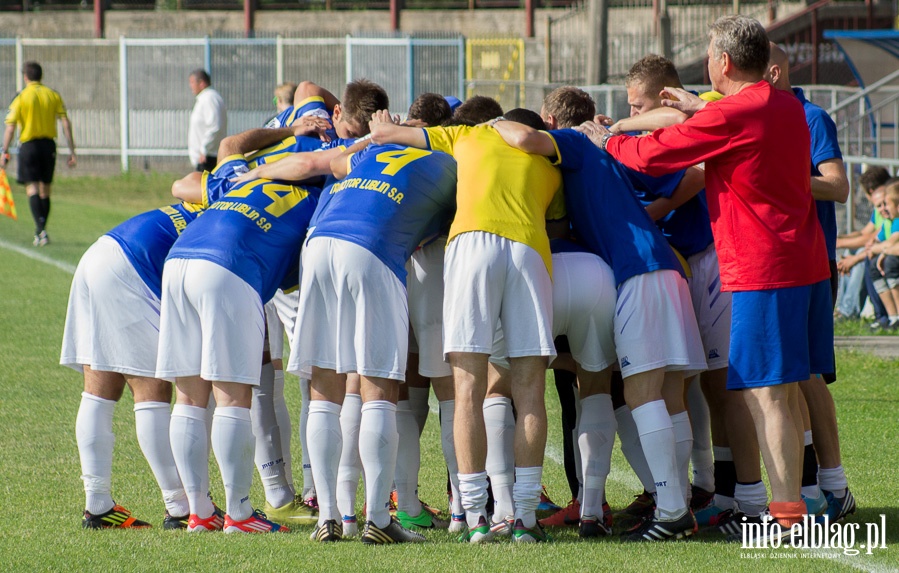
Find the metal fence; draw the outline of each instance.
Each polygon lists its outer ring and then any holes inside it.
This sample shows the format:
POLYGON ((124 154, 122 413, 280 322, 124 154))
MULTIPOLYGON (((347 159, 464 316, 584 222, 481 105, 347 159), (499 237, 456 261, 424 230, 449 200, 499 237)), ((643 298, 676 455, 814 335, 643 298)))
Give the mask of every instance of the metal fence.
POLYGON ((228 108, 229 130, 233 134, 262 124, 275 113, 271 100, 273 88, 284 81, 312 80, 339 96, 346 82, 363 76, 382 85, 389 93, 393 110, 404 111, 419 93, 433 92, 463 96, 465 64, 463 39, 361 38, 348 36, 340 38, 198 39, 53 40, 38 39, 0 40, 0 101, 5 107, 23 86, 20 71, 25 60, 41 61, 46 84, 59 91, 66 102, 80 156, 120 156, 122 169, 127 171, 131 157, 186 157, 187 126, 194 99, 187 86, 188 74, 197 67, 209 70, 215 87, 222 95, 228 108))
MULTIPOLYGON (((766 25, 770 24, 775 13, 781 17, 802 9, 806 3, 796 0, 772 0, 768 2, 742 2, 735 0, 710 1, 706 0, 671 0, 661 3, 657 0, 619 0, 611 3, 608 20, 609 38, 608 74, 610 82, 624 77, 633 63, 649 53, 665 54, 667 48, 662 42, 660 5, 666 5, 671 29, 670 57, 679 68, 703 59, 708 45, 707 26, 720 16, 737 13, 754 18, 766 25)), ((586 0, 582 0, 563 15, 548 18, 546 33, 548 72, 547 81, 573 83, 583 83, 586 77, 587 47, 590 24, 586 0)))

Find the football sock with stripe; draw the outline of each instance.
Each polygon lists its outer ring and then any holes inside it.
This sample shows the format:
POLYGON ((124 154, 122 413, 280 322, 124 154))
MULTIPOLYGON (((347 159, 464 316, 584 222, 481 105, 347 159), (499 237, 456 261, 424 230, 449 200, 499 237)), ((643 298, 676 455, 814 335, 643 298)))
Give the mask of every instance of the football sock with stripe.
POLYGON ((633 419, 638 429, 646 460, 651 470, 656 489, 657 515, 664 520, 683 514, 686 504, 680 482, 675 451, 675 438, 671 420, 663 400, 657 400, 642 405, 632 410, 633 419))
POLYGON ((116 401, 108 400, 83 392, 76 420, 76 439, 78 446, 86 498, 85 509, 92 514, 98 515, 109 511, 114 505, 110 492, 111 484, 112 460, 115 439, 112 429, 113 414, 116 401))
POLYGON ((209 489, 209 441, 206 424, 207 408, 176 404, 171 415, 170 436, 173 458, 190 504, 190 513, 204 519, 212 515, 214 507, 208 495, 209 489))
POLYGON ((166 508, 170 516, 181 517, 189 515, 189 506, 184 488, 173 458, 170 439, 171 407, 168 402, 158 402, 148 401, 134 404, 134 410, 137 439, 143 453, 147 460, 161 490, 166 508))
POLYGON ((441 441, 444 458, 450 478, 450 486, 452 497, 452 502, 450 510, 452 514, 459 515, 464 514, 459 487, 458 464, 456 458, 455 446, 453 433, 455 400, 446 400, 439 403, 441 432, 441 441))
POLYGON ((689 470, 693 441, 692 429, 688 413, 684 411, 670 417, 675 440, 675 452, 679 479, 685 499, 689 499, 690 493, 689 470))
POLYGON ((248 499, 252 483, 254 450, 255 440, 253 435, 249 409, 240 407, 227 407, 217 406, 215 413, 212 430, 212 443, 224 485, 227 505, 227 514, 233 521, 244 521, 252 515, 253 509, 248 499))
POLYGON ((397 406, 383 399, 363 403, 359 437, 359 447, 366 485, 366 499, 368 515, 367 519, 380 528, 385 528, 390 523, 389 498, 397 461, 397 406))
POLYGON ((293 491, 286 477, 284 458, 284 449, 281 443, 281 435, 275 405, 275 372, 272 363, 267 363, 262 366, 259 385, 252 387, 253 395, 250 410, 252 429, 255 440, 255 452, 254 459, 265 493, 266 501, 275 508, 282 507, 293 500, 293 491))
POLYGON ((714 468, 714 462, 711 438, 711 425, 709 408, 702 391, 699 379, 694 377, 687 392, 687 396, 689 415, 692 431, 692 450, 690 456, 692 468, 692 484, 706 491, 715 491, 714 468))
POLYGON ((581 413, 578 434, 579 456, 582 460, 583 470, 583 496, 581 507, 581 516, 602 516, 602 506, 605 484, 611 468, 611 457, 615 439, 616 422, 612 407, 611 397, 607 394, 597 394, 580 399, 581 413))
POLYGON ((617 424, 617 431, 620 441, 622 453, 642 484, 645 491, 652 493, 656 492, 655 483, 640 441, 640 436, 631 411, 627 405, 615 409, 615 416, 617 424))
POLYGON ((494 498, 494 517, 501 518, 514 514, 513 496, 514 472, 514 448, 515 422, 512 410, 511 399, 504 397, 485 398, 483 405, 483 410, 487 440, 487 446, 486 471, 489 476, 494 498))
POLYGON ((303 499, 307 499, 312 496, 316 496, 314 482, 307 441, 308 431, 308 419, 310 403, 310 380, 301 378, 299 381, 301 396, 301 403, 299 433, 300 437, 302 453, 303 479, 302 495, 303 499))
POLYGON ((533 467, 515 467, 515 480, 513 491, 515 510, 514 516, 516 520, 521 519, 525 528, 532 528, 537 525, 536 510, 538 506, 542 489, 542 466, 533 467))
POLYGON ((413 517, 418 516, 421 511, 421 504, 418 498, 418 478, 421 460, 419 426, 409 400, 402 400, 397 403, 396 410, 396 425, 398 436, 396 470, 394 480, 397 492, 397 509, 406 513, 413 517))
POLYGON ((362 470, 362 466, 359 454, 359 434, 362 403, 360 394, 346 394, 340 413, 339 419, 342 436, 342 448, 337 477, 336 502, 342 516, 351 516, 356 514, 355 509, 358 485, 362 470))
MULTIPOLYGON (((319 507, 319 527, 329 520, 341 520, 337 507, 335 490, 342 446, 342 438, 340 420, 341 405, 322 400, 310 400, 307 431, 307 441, 310 461, 319 507)), ((304 482, 304 489, 308 483, 304 482)))

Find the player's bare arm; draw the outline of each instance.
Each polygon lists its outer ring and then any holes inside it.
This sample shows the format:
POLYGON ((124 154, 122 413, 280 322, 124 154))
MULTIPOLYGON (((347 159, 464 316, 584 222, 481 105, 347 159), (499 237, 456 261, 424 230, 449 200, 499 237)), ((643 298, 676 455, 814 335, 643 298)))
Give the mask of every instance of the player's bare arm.
POLYGON ((868 222, 862 230, 842 236, 837 237, 836 247, 837 249, 847 248, 852 249, 865 247, 868 242, 877 233, 877 228, 872 222, 868 222))
POLYGON ((335 178, 342 179, 346 177, 350 170, 349 161, 353 154, 360 152, 370 144, 370 138, 355 142, 356 143, 342 152, 331 160, 330 165, 331 172, 335 178))
POLYGON ((682 123, 688 118, 687 114, 677 109, 669 107, 657 108, 635 116, 618 120, 609 128, 611 132, 616 134, 620 133, 636 131, 649 131, 682 123))
POLYGON ((665 216, 673 210, 685 203, 705 188, 705 171, 696 167, 687 168, 685 175, 671 197, 657 199, 646 207, 646 211, 654 221, 657 221, 665 216))
POLYGON ((495 120, 490 123, 508 145, 527 153, 551 157, 556 155, 557 151, 552 139, 549 135, 517 122, 501 120, 495 120))
POLYGON ((0 168, 4 168, 7 164, 9 160, 8 150, 16 131, 16 124, 7 124, 4 134, 2 148, 0 151, 0 168))
POLYGON ((340 154, 343 150, 341 147, 321 151, 297 153, 276 162, 260 165, 246 173, 234 179, 237 184, 256 179, 266 179, 290 182, 302 181, 311 177, 326 175, 331 172, 331 160, 340 154))
POLYGON ((62 116, 60 120, 68 145, 70 154, 67 162, 68 168, 73 168, 76 166, 77 162, 75 150, 75 143, 72 129, 71 122, 67 116, 62 116))
POLYGON ((294 98, 294 106, 298 106, 305 100, 311 97, 322 97, 328 110, 333 111, 335 105, 339 104, 339 100, 328 90, 310 81, 302 81, 298 86, 294 98))
POLYGON ((847 201, 849 194, 849 184, 843 160, 834 158, 820 163, 817 167, 821 175, 812 177, 811 180, 811 188, 814 199, 824 201, 832 201, 843 203, 847 201))
POLYGON ((388 110, 380 110, 373 115, 369 125, 371 132, 371 142, 378 144, 384 144, 391 143, 424 149, 427 149, 427 141, 423 129, 399 125, 395 123, 388 110))

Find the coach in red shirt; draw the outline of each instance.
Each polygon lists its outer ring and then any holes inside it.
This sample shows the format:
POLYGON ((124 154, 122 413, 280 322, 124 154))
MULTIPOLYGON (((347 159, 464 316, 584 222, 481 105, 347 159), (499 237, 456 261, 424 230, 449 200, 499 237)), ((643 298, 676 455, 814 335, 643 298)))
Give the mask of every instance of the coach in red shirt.
POLYGON ((681 125, 655 131, 644 137, 614 136, 597 126, 591 129, 600 146, 625 165, 652 175, 660 175, 705 162, 707 196, 713 232, 720 263, 722 290, 734 291, 728 389, 742 391, 750 409, 772 488, 771 515, 784 527, 800 522, 805 510, 800 494, 803 437, 798 382, 832 367, 833 326, 830 311, 829 269, 824 239, 810 190, 810 135, 801 103, 791 94, 775 89, 763 79, 769 57, 768 39, 761 23, 741 15, 719 18, 709 29, 708 68, 713 88, 726 97, 699 110, 681 125))

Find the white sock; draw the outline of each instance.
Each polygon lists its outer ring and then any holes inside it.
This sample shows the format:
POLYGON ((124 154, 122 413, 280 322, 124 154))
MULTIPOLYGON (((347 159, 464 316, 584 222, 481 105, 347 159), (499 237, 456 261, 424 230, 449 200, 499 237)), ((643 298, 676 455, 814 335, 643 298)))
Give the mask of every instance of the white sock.
POLYGON ((410 401, 402 400, 396 404, 396 424, 398 435, 398 442, 394 480, 397 492, 397 510, 405 512, 411 517, 415 517, 420 514, 422 507, 418 497, 418 478, 421 460, 419 429, 415 414, 411 409, 410 401))
MULTIPOLYGON (((319 506, 319 525, 330 519, 341 520, 336 501, 336 484, 342 446, 342 438, 340 422, 341 405, 322 400, 310 401, 307 428, 307 440, 309 455, 319 506)), ((304 487, 308 486, 304 479, 304 487)))
POLYGON ((378 400, 363 403, 359 437, 359 450, 365 477, 368 519, 381 529, 390 523, 389 498, 397 461, 397 406, 387 401, 378 400))
POLYGON ((161 490, 166 509, 171 516, 181 517, 189 515, 189 506, 185 492, 173 458, 169 432, 171 420, 171 405, 167 402, 147 402, 135 403, 134 408, 137 439, 143 453, 148 462, 161 490))
POLYGON ((581 516, 601 516, 603 497, 606 481, 610 470, 612 453, 616 428, 616 423, 610 394, 596 394, 580 400, 582 414, 578 427, 578 436, 577 441, 583 472, 583 497, 581 503, 581 516))
POLYGON ((679 479, 682 489, 684 498, 688 503, 690 499, 690 493, 689 468, 693 442, 693 437, 692 430, 688 413, 685 411, 670 417, 675 440, 675 452, 679 479))
MULTIPOLYGON (((579 429, 582 413, 582 406, 580 398, 579 389, 575 386, 573 391, 575 402, 576 415, 574 428, 572 430, 572 443, 574 446, 574 459, 575 471, 578 481, 578 490, 576 498, 579 502, 583 503, 584 484, 583 480, 584 472, 583 460, 579 452, 578 439, 579 441, 579 429)), ((614 442, 614 433, 613 438, 612 442, 614 442)))
POLYGON ((456 458, 453 432, 454 414, 454 400, 448 400, 439 402, 441 433, 441 442, 445 461, 449 475, 452 498, 450 510, 451 514, 458 515, 464 515, 459 488, 458 465, 456 458))
POLYGON ((640 436, 631 411, 627 405, 616 408, 615 413, 617 425, 617 432, 620 440, 622 453, 642 484, 645 491, 652 493, 656 492, 655 484, 640 441, 640 436))
MULTIPOLYGON (((713 446, 713 455, 715 461, 729 462, 733 462, 733 458, 732 451, 730 447, 713 446)), ((716 491, 714 500, 714 504, 719 508, 723 510, 732 509, 735 507, 735 501, 734 497, 726 496, 721 494, 716 491)))
POLYGON ((818 480, 820 489, 831 492, 835 497, 840 498, 845 497, 848 486, 847 480, 842 464, 834 468, 827 468, 819 467, 818 474, 818 480))
POLYGON ((669 519, 681 516, 687 508, 680 482, 675 449, 676 447, 672 423, 663 400, 657 400, 642 405, 632 411, 632 415, 639 432, 641 442, 645 456, 655 482, 657 507, 656 514, 660 519, 669 519))
POLYGON ((421 434, 426 424, 429 413, 429 403, 430 389, 426 388, 408 387, 408 399, 411 410, 414 416, 419 430, 419 434, 421 434))
POLYGON ((460 496, 466 516, 466 521, 469 528, 477 527, 480 517, 487 519, 486 506, 488 499, 488 491, 487 471, 468 474, 458 473, 459 481, 460 496))
POLYGON ((738 482, 735 487, 735 501, 738 508, 744 513, 749 516, 757 516, 764 512, 767 507, 768 503, 767 491, 765 485, 762 481, 749 484, 742 484, 738 482))
POLYGON ((308 431, 308 419, 310 404, 310 380, 301 378, 299 382, 301 394, 301 403, 299 432, 302 452, 303 480, 302 497, 304 500, 316 496, 314 480, 307 441, 308 431))
POLYGON ((207 443, 207 451, 212 452, 212 441, 211 443, 212 428, 215 410, 217 405, 213 392, 210 390, 206 409, 205 418, 206 434, 208 442, 207 443))
POLYGON ((362 403, 360 394, 346 394, 340 413, 340 427, 342 435, 342 445, 337 477, 336 500, 338 509, 342 516, 350 517, 356 514, 355 510, 357 491, 362 470, 362 466, 359 454, 359 435, 362 403))
POLYGON ((255 450, 254 461, 264 489, 266 501, 274 508, 279 508, 293 501, 293 492, 286 478, 283 450, 275 405, 275 372, 272 363, 262 364, 260 384, 252 388, 253 394, 250 411, 253 434, 255 438, 255 450))
POLYGON ((217 406, 215 413, 212 430, 212 444, 224 485, 226 500, 227 514, 233 521, 242 521, 247 519, 254 513, 249 497, 253 474, 254 440, 249 408, 217 406))
POLYGON ((521 519, 525 527, 532 528, 536 526, 536 510, 538 506, 542 489, 542 466, 534 467, 518 467, 514 468, 515 480, 513 491, 515 510, 514 519, 521 519))
POLYGON ((115 505, 111 495, 111 483, 112 461, 115 439, 112 429, 113 414, 116 401, 108 400, 83 392, 76 420, 76 439, 80 456, 82 475, 86 498, 85 509, 92 514, 97 515, 107 512, 115 505))
POLYGON ((275 370, 274 375, 274 404, 277 423, 280 434, 285 478, 289 486, 292 493, 292 498, 295 494, 295 487, 293 478, 292 467, 291 440, 292 442, 292 425, 290 416, 285 397, 285 377, 283 370, 275 370))
POLYGON ((690 460, 692 464, 692 484, 706 491, 714 492, 714 461, 712 449, 710 412, 698 378, 694 378, 688 389, 687 395, 688 407, 693 439, 690 460))
POLYGON ((513 495, 514 473, 514 445, 515 423, 512 411, 511 399, 503 397, 485 398, 483 409, 486 430, 487 444, 486 472, 489 476, 494 499, 494 517, 503 518, 514 513, 513 495))
POLYGON ((191 513, 203 519, 210 517, 215 509, 209 497, 209 440, 206 423, 207 408, 177 404, 172 409, 170 428, 170 438, 173 457, 187 496, 191 513))

